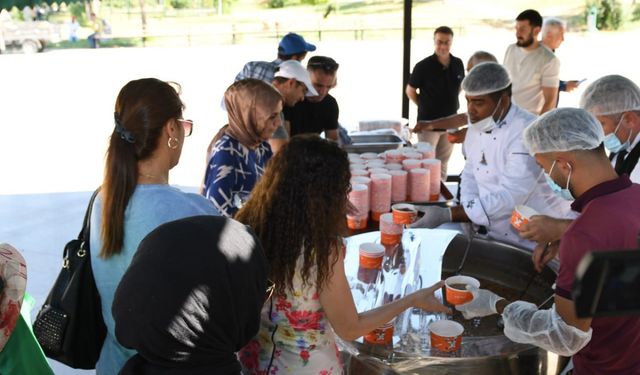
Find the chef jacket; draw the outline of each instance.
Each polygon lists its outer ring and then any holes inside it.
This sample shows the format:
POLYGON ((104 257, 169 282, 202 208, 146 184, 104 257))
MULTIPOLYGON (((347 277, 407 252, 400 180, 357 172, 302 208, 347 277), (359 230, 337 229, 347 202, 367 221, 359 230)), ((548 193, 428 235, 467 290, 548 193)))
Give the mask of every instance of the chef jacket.
POLYGON ((559 218, 573 218, 577 215, 571 211, 570 203, 554 194, 546 183, 542 170, 524 146, 523 133, 526 127, 535 119, 534 115, 512 103, 506 116, 492 131, 482 132, 470 125, 463 146, 463 151, 467 157, 461 178, 461 204, 466 214, 474 224, 487 227, 489 236, 496 240, 530 248, 534 247, 535 243, 521 238, 516 230, 509 224, 514 207, 521 204, 527 205, 541 214, 559 218))

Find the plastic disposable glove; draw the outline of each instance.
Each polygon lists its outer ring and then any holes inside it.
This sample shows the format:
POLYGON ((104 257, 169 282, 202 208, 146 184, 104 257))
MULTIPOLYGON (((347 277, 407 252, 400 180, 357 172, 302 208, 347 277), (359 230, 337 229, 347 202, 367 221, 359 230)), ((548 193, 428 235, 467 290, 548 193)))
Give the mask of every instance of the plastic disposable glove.
POLYGON ((556 311, 555 306, 548 310, 539 310, 534 304, 522 301, 517 301, 506 306, 502 315, 504 322, 504 334, 511 340, 518 343, 532 344, 563 356, 569 357, 578 352, 588 344, 592 335, 592 329, 586 332, 565 323, 556 311))
POLYGON ((434 206, 427 206, 418 210, 424 212, 424 216, 409 226, 411 228, 435 228, 439 226, 444 223, 450 222, 452 221, 451 210, 450 208, 434 206))
POLYGON ((485 289, 476 289, 468 285, 466 289, 473 293, 473 300, 464 304, 455 306, 458 311, 462 312, 465 319, 469 319, 491 315, 497 313, 496 304, 499 300, 505 299, 490 291, 485 289))

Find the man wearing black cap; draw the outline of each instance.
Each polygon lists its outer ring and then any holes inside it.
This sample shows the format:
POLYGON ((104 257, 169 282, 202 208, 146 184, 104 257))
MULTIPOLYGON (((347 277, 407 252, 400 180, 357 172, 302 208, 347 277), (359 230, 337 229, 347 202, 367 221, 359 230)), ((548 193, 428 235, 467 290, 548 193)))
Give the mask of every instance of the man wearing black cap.
POLYGON ((307 69, 310 75, 312 84, 317 92, 317 96, 307 96, 304 101, 299 102, 293 107, 284 107, 285 118, 290 124, 290 133, 292 137, 297 134, 312 133, 319 134, 325 132, 325 138, 335 141, 338 141, 338 125, 339 108, 336 99, 328 93, 336 85, 337 79, 337 70, 339 65, 334 59, 324 56, 315 56, 310 58, 307 65, 307 69))

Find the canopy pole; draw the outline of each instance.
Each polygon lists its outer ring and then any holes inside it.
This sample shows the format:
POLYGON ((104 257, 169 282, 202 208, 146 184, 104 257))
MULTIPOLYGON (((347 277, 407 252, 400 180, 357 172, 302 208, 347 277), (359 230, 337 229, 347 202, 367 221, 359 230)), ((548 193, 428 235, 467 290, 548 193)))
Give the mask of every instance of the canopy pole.
POLYGON ((402 96, 402 117, 408 119, 409 115, 409 99, 405 93, 405 89, 408 83, 410 74, 411 39, 412 25, 412 0, 405 0, 404 5, 403 39, 403 69, 402 73, 403 77, 402 96))

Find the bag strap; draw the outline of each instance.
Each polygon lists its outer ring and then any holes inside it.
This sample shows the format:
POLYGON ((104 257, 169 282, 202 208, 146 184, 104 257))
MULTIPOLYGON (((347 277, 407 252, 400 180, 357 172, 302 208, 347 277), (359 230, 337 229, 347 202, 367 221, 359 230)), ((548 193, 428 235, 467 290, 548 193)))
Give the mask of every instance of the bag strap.
POLYGON ((82 247, 85 251, 89 252, 90 228, 90 224, 93 205, 96 198, 102 187, 98 187, 93 193, 91 197, 84 217, 83 224, 82 228, 78 236, 78 240, 81 240, 83 244, 82 247))

